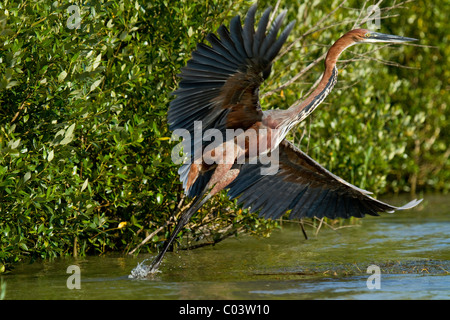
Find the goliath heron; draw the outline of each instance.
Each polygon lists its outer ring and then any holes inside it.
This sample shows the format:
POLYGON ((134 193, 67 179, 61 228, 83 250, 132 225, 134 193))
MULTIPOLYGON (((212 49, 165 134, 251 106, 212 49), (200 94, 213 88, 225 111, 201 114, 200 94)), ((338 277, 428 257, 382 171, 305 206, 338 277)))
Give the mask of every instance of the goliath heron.
MULTIPOLYGON (((249 9, 243 27, 238 15, 231 20, 229 31, 223 24, 217 31, 219 37, 212 33, 207 36, 210 46, 200 43, 185 67, 181 69, 179 87, 174 93, 177 97, 171 102, 168 114, 168 120, 171 130, 184 129, 193 134, 195 121, 201 121, 203 134, 211 128, 223 133, 228 129, 240 129, 244 134, 252 131, 258 140, 248 139, 244 146, 231 139, 231 150, 222 145, 217 146, 212 150, 203 153, 200 161, 193 156, 190 162, 182 166, 179 172, 187 195, 195 199, 191 207, 181 215, 177 225, 150 267, 150 272, 156 271, 169 247, 181 230, 202 205, 218 192, 226 188, 231 199, 239 197, 238 203, 255 211, 259 210, 260 216, 275 219, 290 211, 290 218, 317 217, 337 218, 362 217, 366 214, 373 215, 383 212, 408 209, 417 205, 420 201, 414 200, 401 207, 396 207, 373 198, 370 193, 347 182, 327 170, 284 138, 290 129, 302 121, 321 104, 336 84, 338 72, 336 65, 337 59, 345 49, 355 44, 375 42, 392 43, 401 43, 417 39, 384 34, 361 29, 351 30, 339 39, 330 47, 325 60, 325 70, 317 87, 304 101, 285 110, 275 109, 262 111, 259 101, 259 87, 271 72, 272 64, 294 25, 294 20, 276 38, 286 14, 285 10, 275 18, 268 32, 266 33, 271 7, 264 11, 256 29, 254 29, 256 4, 249 9), (249 144, 265 141, 265 147, 258 151, 256 162, 238 163, 237 159, 248 158, 249 144), (262 154, 275 153, 279 156, 271 162, 277 169, 271 174, 261 174, 261 169, 268 165, 258 161, 262 154), (227 161, 205 161, 216 160, 218 156, 225 157, 227 161)), ((204 141, 200 142, 205 151, 204 141)))

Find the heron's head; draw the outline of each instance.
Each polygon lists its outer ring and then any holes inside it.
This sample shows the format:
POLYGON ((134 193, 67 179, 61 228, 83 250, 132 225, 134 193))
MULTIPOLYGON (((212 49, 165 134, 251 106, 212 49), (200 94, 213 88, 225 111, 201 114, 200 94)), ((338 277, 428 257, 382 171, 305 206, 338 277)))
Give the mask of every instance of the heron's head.
POLYGON ((401 43, 413 41, 416 41, 417 39, 388 34, 380 33, 363 29, 356 29, 345 34, 350 38, 356 43, 401 43))
POLYGON ((380 33, 364 29, 355 29, 348 32, 335 42, 333 46, 329 50, 326 59, 326 64, 335 64, 340 54, 347 48, 353 45, 361 43, 402 43, 411 41, 415 41, 417 39, 399 36, 380 33))

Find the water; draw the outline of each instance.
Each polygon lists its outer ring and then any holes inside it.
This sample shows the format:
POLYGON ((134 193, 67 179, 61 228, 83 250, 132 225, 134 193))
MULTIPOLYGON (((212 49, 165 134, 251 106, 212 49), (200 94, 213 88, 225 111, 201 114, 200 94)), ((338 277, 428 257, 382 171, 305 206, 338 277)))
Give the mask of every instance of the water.
POLYGON ((270 238, 259 238, 244 236, 226 240, 212 247, 174 253, 168 253, 159 273, 149 280, 135 280, 127 278, 131 271, 139 263, 152 255, 141 255, 137 257, 113 255, 103 257, 69 258, 18 265, 12 273, 2 276, 2 280, 6 285, 5 299, 206 299, 290 300, 295 299, 450 299, 450 199, 445 196, 427 196, 418 209, 375 217, 366 217, 360 225, 334 230, 323 226, 316 237, 313 229, 307 229, 309 239, 305 240, 298 224, 284 224, 282 229, 274 232, 270 238), (80 266, 80 289, 68 289, 67 281, 72 274, 66 271, 70 265, 80 266), (367 272, 367 268, 372 265, 378 266, 381 272, 378 277, 369 279, 369 287, 379 283, 380 288, 368 289, 368 278, 378 276, 367 272))

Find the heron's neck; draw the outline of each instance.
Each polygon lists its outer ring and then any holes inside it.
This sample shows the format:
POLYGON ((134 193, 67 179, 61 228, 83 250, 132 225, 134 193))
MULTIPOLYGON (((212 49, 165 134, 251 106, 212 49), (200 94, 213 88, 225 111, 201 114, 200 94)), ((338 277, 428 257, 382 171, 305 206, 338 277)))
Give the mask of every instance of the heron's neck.
POLYGON ((292 116, 295 117, 297 123, 302 121, 320 105, 329 94, 337 82, 338 71, 334 64, 331 68, 326 68, 321 80, 315 90, 309 95, 307 99, 302 102, 298 105, 294 105, 289 108, 289 111, 292 112, 292 116))
POLYGON ((325 61, 325 70, 319 83, 315 90, 309 95, 307 99, 303 101, 299 104, 295 104, 288 109, 288 111, 291 115, 291 119, 295 119, 295 123, 298 123, 303 120, 320 105, 332 90, 337 81, 338 71, 336 67, 336 63, 339 56, 344 50, 355 43, 344 36, 334 43, 328 52, 325 61))

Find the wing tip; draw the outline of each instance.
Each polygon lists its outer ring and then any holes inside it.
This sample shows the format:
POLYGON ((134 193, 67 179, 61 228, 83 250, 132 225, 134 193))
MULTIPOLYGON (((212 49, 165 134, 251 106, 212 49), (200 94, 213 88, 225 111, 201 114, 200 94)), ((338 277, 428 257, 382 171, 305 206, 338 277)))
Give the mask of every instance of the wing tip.
POLYGON ((423 199, 418 199, 420 200, 415 199, 411 201, 400 207, 394 207, 394 209, 393 210, 385 211, 388 213, 392 213, 396 211, 403 210, 407 210, 415 207, 423 201, 423 199))
POLYGON ((418 199, 420 200, 415 199, 402 206, 397 208, 397 210, 403 210, 410 209, 415 207, 423 201, 423 199, 418 199))

